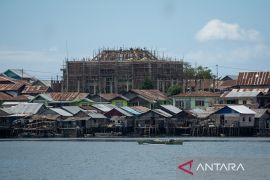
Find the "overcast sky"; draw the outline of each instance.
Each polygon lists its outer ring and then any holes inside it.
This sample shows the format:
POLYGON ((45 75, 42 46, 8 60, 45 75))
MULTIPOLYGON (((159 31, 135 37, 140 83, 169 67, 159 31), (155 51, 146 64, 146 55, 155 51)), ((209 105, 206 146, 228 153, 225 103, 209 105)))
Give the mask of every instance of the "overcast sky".
POLYGON ((60 69, 66 56, 73 58, 92 57, 94 51, 104 47, 108 48, 125 47, 144 47, 157 50, 162 54, 187 61, 193 64, 206 66, 216 71, 215 65, 219 64, 219 75, 235 74, 239 71, 250 71, 269 70, 270 60, 270 1, 256 0, 179 0, 94 0, 88 1, 48 0, 44 1, 38 0, 0 0, 0 72, 10 68, 22 68, 27 72, 37 76, 42 79, 49 79, 61 74, 60 69))

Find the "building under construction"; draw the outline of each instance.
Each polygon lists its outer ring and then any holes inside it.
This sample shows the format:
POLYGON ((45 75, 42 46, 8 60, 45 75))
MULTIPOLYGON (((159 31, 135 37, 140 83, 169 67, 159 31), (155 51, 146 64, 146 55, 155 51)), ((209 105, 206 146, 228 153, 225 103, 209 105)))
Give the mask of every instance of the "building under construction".
POLYGON ((100 50, 92 59, 86 58, 79 60, 67 61, 63 70, 64 89, 67 91, 73 91, 86 92, 91 94, 104 93, 119 93, 133 89, 138 89, 142 88, 143 84, 146 80, 151 83, 154 89, 158 89, 164 92, 173 84, 182 84, 183 76, 183 62, 175 59, 160 57, 157 55, 156 51, 149 51, 145 49, 133 48, 128 49, 108 49, 100 50))

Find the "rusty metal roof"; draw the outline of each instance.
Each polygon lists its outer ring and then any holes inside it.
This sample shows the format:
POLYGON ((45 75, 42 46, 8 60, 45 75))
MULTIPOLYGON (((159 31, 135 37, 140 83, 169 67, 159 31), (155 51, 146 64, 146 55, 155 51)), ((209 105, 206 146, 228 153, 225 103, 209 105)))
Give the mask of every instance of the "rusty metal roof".
POLYGON ((174 96, 181 97, 218 97, 221 95, 216 93, 205 91, 196 91, 198 92, 193 92, 181 93, 177 95, 174 96))
POLYGON ((249 86, 255 86, 255 85, 259 86, 270 85, 270 72, 240 72, 238 78, 237 83, 238 85, 249 86))
POLYGON ((115 93, 100 93, 99 96, 108 101, 110 101, 118 97, 123 99, 128 100, 127 98, 119 94, 115 93))
POLYGON ((30 97, 24 96, 26 95, 12 96, 3 92, 0 92, 0 101, 29 101, 30 99, 30 97))
POLYGON ((129 107, 135 110, 136 111, 143 113, 150 111, 151 109, 148 108, 143 106, 131 106, 133 107, 129 107))
POLYGON ((3 83, 10 83, 14 84, 15 82, 15 80, 8 77, 2 76, 0 76, 0 82, 3 83))
POLYGON ((156 101, 160 100, 163 101, 168 99, 166 95, 161 92, 161 91, 153 89, 146 90, 136 89, 132 89, 131 91, 147 99, 152 101, 156 101))
POLYGON ((0 84, 0 91, 16 91, 18 90, 23 86, 25 85, 21 83, 17 83, 15 84, 0 84))
POLYGON ((0 101, 2 101, 11 100, 13 97, 3 92, 0 92, 0 101))
POLYGON ((25 95, 18 95, 20 96, 16 96, 12 98, 12 101, 28 101, 32 98, 25 95))
POLYGON ((55 101, 74 101, 82 99, 87 97, 88 95, 88 93, 71 92, 62 92, 64 93, 58 92, 52 92, 54 93, 49 93, 45 94, 48 95, 55 101))
POLYGON ((26 86, 22 92, 24 94, 37 94, 44 93, 48 92, 49 88, 49 87, 37 85, 33 86, 26 86))

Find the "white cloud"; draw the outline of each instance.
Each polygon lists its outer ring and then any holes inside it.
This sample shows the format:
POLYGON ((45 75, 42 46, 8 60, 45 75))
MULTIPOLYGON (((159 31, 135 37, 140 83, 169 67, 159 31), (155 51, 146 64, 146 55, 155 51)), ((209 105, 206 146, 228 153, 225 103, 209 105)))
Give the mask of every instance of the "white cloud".
POLYGON ((191 51, 186 54, 186 57, 190 60, 197 62, 202 61, 200 62, 211 64, 220 63, 224 64, 229 63, 227 64, 234 63, 240 63, 251 62, 255 63, 254 62, 259 59, 265 59, 267 62, 270 57, 270 48, 267 46, 263 44, 254 44, 256 45, 241 47, 229 49, 225 49, 221 51, 203 50, 199 50, 191 51))
POLYGON ((228 40, 247 41, 259 41, 260 39, 260 33, 257 31, 253 29, 246 29, 242 28, 237 24, 230 24, 222 21, 218 19, 213 19, 208 22, 202 29, 198 31, 196 35, 196 39, 200 41, 219 40, 228 40))

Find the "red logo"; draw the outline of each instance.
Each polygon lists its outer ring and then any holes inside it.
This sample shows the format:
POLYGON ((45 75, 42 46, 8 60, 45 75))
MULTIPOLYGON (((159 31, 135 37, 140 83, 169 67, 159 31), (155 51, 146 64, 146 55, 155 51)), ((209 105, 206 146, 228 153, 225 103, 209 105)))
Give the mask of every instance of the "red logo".
POLYGON ((193 175, 193 172, 191 171, 193 160, 189 160, 191 161, 185 162, 185 163, 178 166, 178 170, 179 169, 191 175, 193 175), (189 164, 189 169, 186 169, 185 166, 188 166, 189 164))

